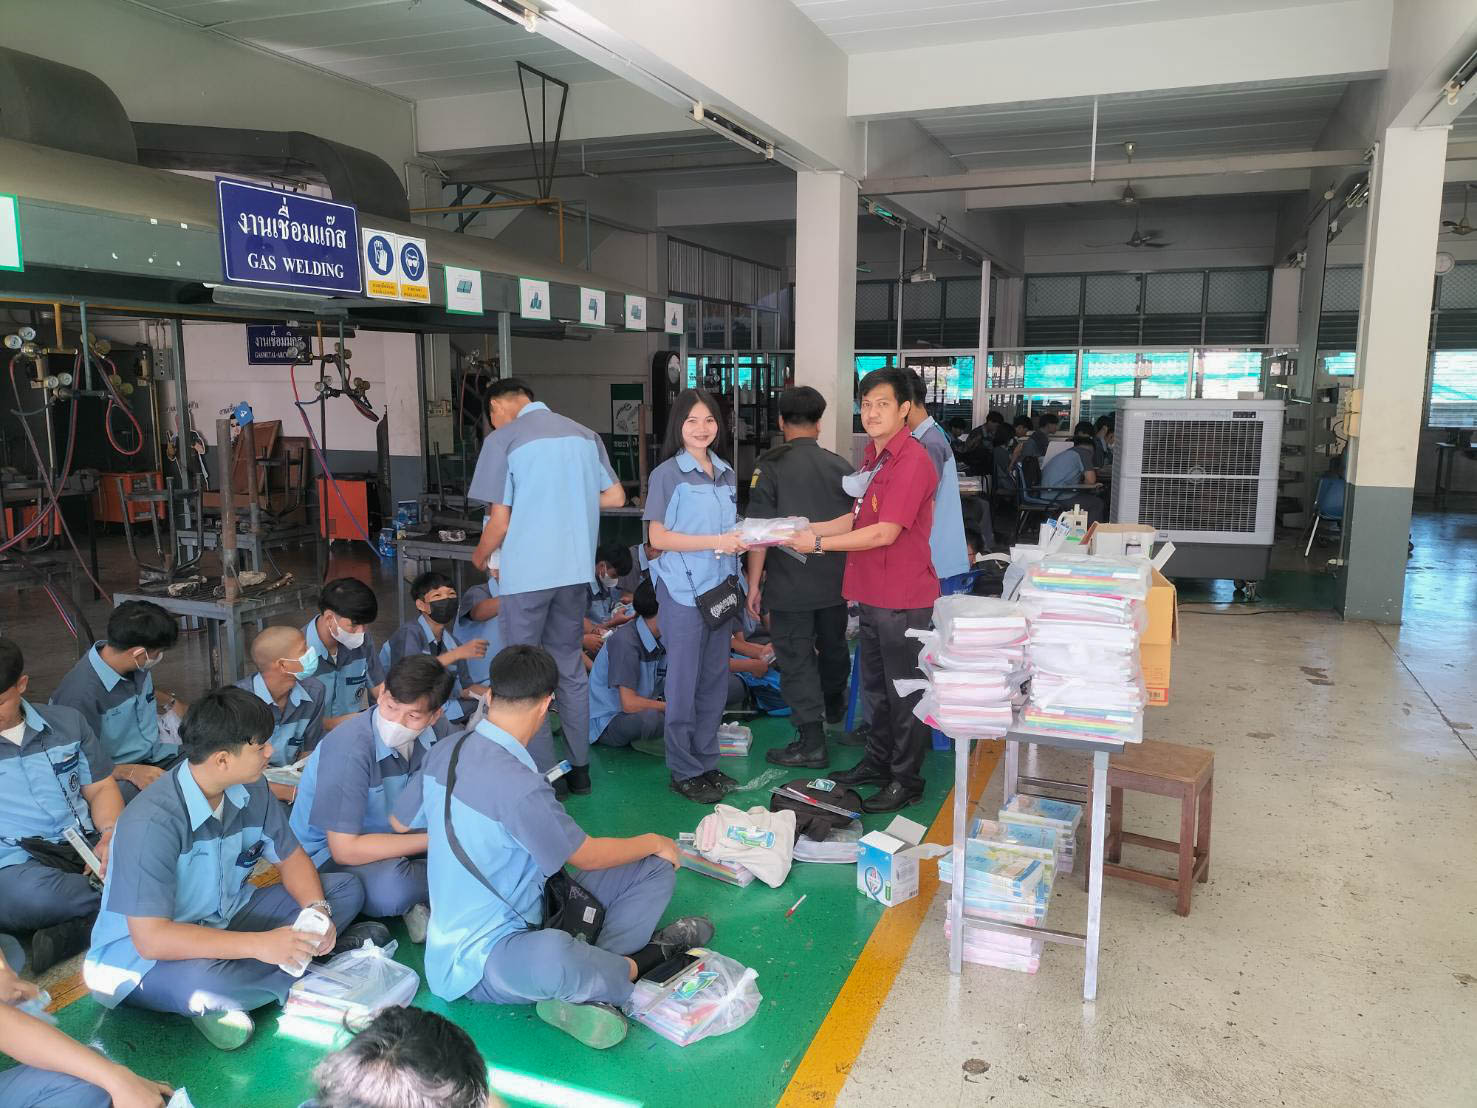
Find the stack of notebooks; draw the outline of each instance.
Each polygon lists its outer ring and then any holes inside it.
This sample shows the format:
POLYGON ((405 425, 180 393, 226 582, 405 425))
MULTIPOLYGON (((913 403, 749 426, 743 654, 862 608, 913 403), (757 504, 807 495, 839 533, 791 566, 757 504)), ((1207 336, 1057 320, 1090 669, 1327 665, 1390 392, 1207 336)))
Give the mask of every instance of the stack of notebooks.
POLYGON ((379 948, 367 943, 361 947, 342 952, 322 966, 310 966, 306 974, 291 986, 283 1006, 281 1019, 285 1025, 306 1024, 325 1025, 336 1030, 362 1026, 384 1007, 411 1005, 421 983, 415 970, 393 960, 394 946, 379 948))
POLYGON ((1049 555, 1028 570, 1021 591, 1021 603, 1028 616, 1032 676, 1029 699, 1021 715, 1027 728, 1096 741, 1141 742, 1146 697, 1138 655, 1139 638, 1147 621, 1145 603, 1152 579, 1147 560, 1073 554, 1049 555))
POLYGON ((748 756, 752 743, 752 732, 750 728, 736 723, 722 723, 717 730, 720 756, 739 757, 748 756))
MULTIPOLYGON (((1045 920, 1056 869, 1047 850, 972 837, 965 846, 964 907, 965 915, 1030 927, 1040 926, 1045 920)), ((1039 969, 1043 940, 975 928, 967 929, 963 943, 965 959, 974 963, 1033 973, 1039 969)), ((953 852, 939 859, 939 880, 953 884, 953 852)), ((951 934, 949 921, 946 915, 944 932, 951 934)))
POLYGON ((691 842, 680 842, 678 847, 680 867, 738 887, 746 887, 756 879, 754 873, 738 863, 713 860, 698 852, 691 842))
POLYGON ((1024 845, 1049 846, 1054 852, 1057 872, 1070 875, 1074 870, 1076 835, 1082 816, 1082 805, 1055 799, 1017 794, 999 811, 996 822, 1001 834, 1024 845))
POLYGON ((925 721, 953 739, 997 738, 1006 734, 1012 723, 1013 708, 1025 679, 1027 631, 1026 615, 1019 605, 994 598, 955 595, 938 598, 934 607, 935 632, 921 634, 920 666, 930 683, 919 706, 925 721))

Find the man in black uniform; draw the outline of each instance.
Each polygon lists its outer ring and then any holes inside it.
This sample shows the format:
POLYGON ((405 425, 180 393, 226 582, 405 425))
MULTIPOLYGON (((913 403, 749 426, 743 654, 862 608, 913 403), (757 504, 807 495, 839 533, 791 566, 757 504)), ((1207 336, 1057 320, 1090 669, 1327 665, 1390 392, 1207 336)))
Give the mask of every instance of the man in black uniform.
MULTIPOLYGON (((754 549, 748 552, 749 611, 758 619, 762 608, 770 612, 770 630, 781 677, 781 694, 791 709, 798 736, 788 747, 767 752, 769 762, 788 766, 823 767, 828 763, 824 722, 838 723, 844 718, 850 662, 846 641, 847 608, 841 594, 845 557, 813 557, 802 563, 783 550, 754 549)), ((779 399, 779 424, 786 441, 756 461, 747 513, 752 518, 799 516, 813 522, 832 520, 851 511, 853 501, 842 488, 842 479, 855 468, 837 455, 818 446, 819 424, 827 403, 813 387, 788 388, 779 399)))

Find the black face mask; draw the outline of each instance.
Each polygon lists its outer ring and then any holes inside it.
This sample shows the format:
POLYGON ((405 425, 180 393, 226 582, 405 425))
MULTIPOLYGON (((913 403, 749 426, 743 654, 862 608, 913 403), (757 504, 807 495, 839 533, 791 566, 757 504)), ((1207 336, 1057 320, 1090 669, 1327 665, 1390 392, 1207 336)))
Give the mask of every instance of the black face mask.
POLYGON ((449 624, 454 620, 457 612, 458 598, 452 597, 428 602, 430 618, 437 623, 444 625, 449 624))

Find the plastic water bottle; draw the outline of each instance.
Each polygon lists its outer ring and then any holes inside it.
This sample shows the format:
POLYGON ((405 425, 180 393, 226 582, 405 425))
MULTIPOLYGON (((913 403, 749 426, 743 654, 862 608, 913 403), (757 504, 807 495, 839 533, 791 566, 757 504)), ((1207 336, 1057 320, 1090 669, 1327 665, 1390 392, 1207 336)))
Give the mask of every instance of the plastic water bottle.
MULTIPOLYGON (((314 937, 320 937, 327 933, 331 925, 329 918, 320 911, 312 908, 303 908, 293 925, 293 930, 314 937)), ((309 964, 310 958, 305 958, 299 963, 279 964, 280 969, 295 977, 301 977, 309 964)))

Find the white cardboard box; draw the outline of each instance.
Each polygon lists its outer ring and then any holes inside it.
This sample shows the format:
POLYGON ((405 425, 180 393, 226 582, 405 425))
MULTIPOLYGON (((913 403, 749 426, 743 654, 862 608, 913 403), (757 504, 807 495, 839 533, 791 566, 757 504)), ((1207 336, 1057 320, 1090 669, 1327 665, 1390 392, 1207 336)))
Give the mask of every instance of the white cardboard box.
POLYGON ((916 896, 919 889, 919 861, 929 852, 919 846, 926 833, 926 827, 897 815, 884 831, 872 831, 861 837, 857 865, 857 888, 864 896, 890 907, 916 896))

